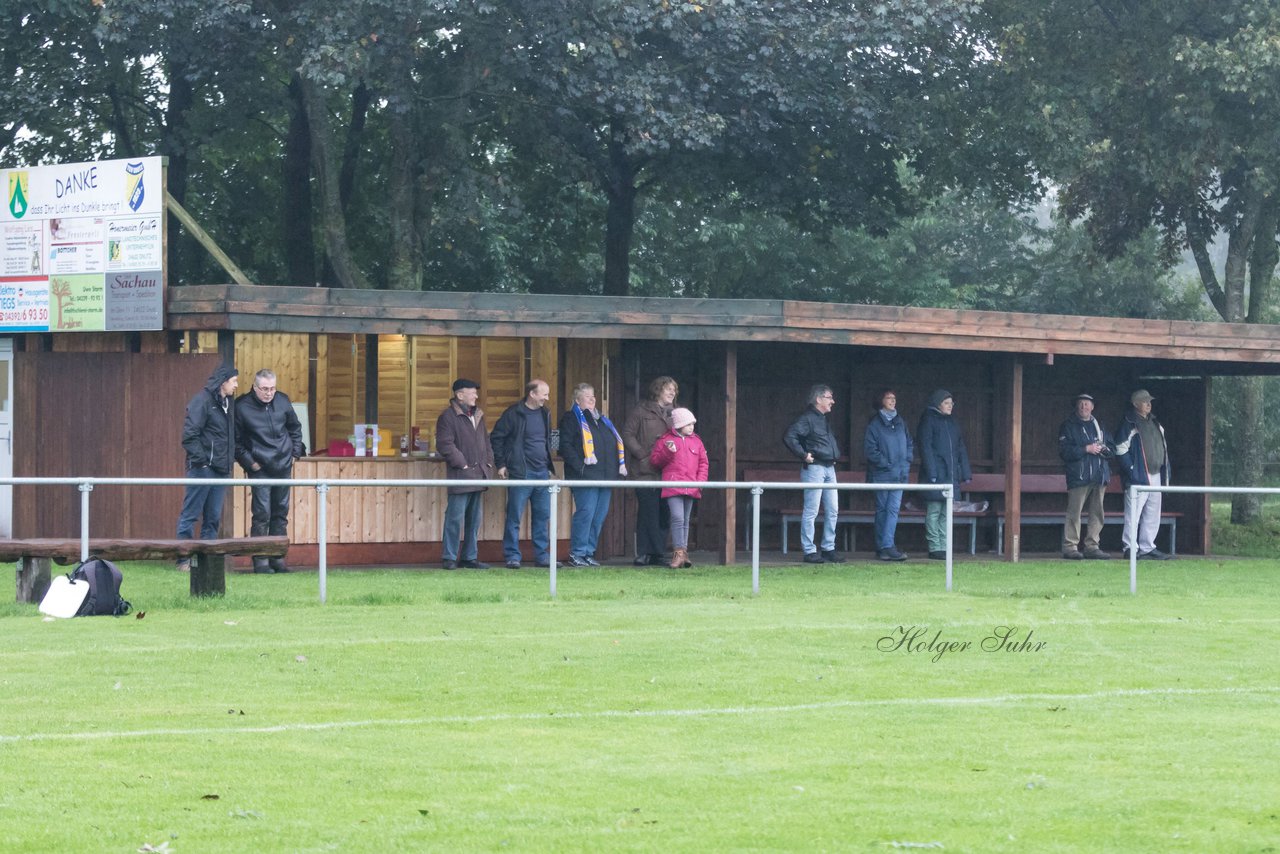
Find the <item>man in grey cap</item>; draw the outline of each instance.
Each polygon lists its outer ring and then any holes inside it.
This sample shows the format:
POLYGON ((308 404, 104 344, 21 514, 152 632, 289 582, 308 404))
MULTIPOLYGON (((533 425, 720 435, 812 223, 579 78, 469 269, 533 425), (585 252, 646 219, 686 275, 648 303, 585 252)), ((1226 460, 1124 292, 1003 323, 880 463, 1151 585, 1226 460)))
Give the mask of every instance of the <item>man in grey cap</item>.
POLYGON ((1090 394, 1082 393, 1075 398, 1075 411, 1059 427, 1059 454, 1064 464, 1068 493, 1062 552, 1066 559, 1109 559, 1110 555, 1099 548, 1099 539, 1104 522, 1103 497, 1111 476, 1109 460, 1115 453, 1115 443, 1093 416, 1094 400, 1090 394), (1081 542, 1081 514, 1086 515, 1087 533, 1081 542))
MULTIPOLYGON (((1115 437, 1124 437, 1123 443, 1117 446, 1117 458, 1126 491, 1131 484, 1159 486, 1169 484, 1170 468, 1169 456, 1163 428, 1152 413, 1153 396, 1144 388, 1131 394, 1131 407, 1122 418, 1115 432, 1115 437)), ((1123 542, 1126 553, 1135 546, 1129 540, 1131 527, 1136 519, 1136 544, 1139 559, 1169 560, 1173 556, 1156 548, 1155 538, 1159 530, 1162 505, 1162 494, 1158 492, 1144 492, 1138 494, 1133 506, 1126 500, 1123 542)))

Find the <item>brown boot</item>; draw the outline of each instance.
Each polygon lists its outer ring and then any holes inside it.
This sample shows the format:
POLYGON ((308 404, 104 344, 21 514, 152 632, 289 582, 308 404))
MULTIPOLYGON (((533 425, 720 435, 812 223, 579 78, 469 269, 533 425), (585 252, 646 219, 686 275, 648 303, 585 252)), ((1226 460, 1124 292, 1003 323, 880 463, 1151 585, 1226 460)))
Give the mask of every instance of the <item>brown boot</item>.
POLYGON ((670 568, 675 569, 681 569, 686 565, 687 553, 686 549, 680 548, 675 548, 671 559, 670 568))

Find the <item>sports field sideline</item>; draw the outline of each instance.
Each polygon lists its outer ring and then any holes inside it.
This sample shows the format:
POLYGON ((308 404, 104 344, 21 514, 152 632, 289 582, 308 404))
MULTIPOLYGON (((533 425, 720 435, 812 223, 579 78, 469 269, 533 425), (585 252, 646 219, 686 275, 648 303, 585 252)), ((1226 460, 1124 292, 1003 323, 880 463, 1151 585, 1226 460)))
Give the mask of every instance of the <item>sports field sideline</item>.
POLYGON ((758 599, 749 595, 749 568, 564 570, 557 600, 548 599, 545 572, 333 572, 327 605, 317 604, 314 574, 231 576, 226 599, 191 601, 183 577, 155 564, 125 564, 124 594, 144 616, 44 621, 32 606, 0 605, 0 769, 0 846, 6 850, 109 851, 661 850, 1266 851, 1280 839, 1280 622, 1275 561, 1187 559, 1143 569, 1140 594, 1129 596, 1127 564, 966 563, 955 593, 942 591, 936 566, 857 563, 835 567, 767 567, 758 599))

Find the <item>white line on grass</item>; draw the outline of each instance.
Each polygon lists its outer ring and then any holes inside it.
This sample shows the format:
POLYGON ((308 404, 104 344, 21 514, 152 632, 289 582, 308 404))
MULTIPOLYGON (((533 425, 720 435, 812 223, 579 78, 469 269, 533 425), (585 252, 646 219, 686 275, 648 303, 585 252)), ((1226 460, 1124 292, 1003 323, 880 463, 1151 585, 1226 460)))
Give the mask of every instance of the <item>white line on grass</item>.
MULTIPOLYGON (((290 649, 426 643, 486 642, 501 644, 525 640, 571 640, 602 637, 658 636, 739 633, 856 632, 881 632, 897 625, 924 624, 951 629, 973 626, 1012 625, 1030 622, 1013 618, 995 618, 987 620, 888 620, 872 623, 794 623, 770 625, 722 624, 626 627, 559 632, 524 632, 508 634, 482 634, 468 628, 449 628, 434 634, 355 638, 333 637, 308 638, 287 644, 290 649)), ((1194 621, 1181 618, 1146 618, 1138 616, 1112 619, 1052 619, 1036 623, 1037 628, 1044 626, 1179 625, 1187 627, 1237 625, 1280 625, 1280 617, 1231 618, 1194 621)), ((268 623, 244 623, 239 627, 247 636, 238 641, 199 643, 203 652, 248 650, 259 653, 264 643, 280 644, 276 637, 256 633, 268 623)), ((29 647, 0 649, 0 661, 10 658, 27 660, 34 654, 49 657, 78 657, 83 655, 82 648, 68 647, 34 650, 29 647)), ((167 645, 122 646, 110 649, 99 646, 95 648, 98 654, 142 654, 151 655, 186 651, 167 645)))
POLYGON ((1280 686, 1255 687, 1122 689, 1073 694, 1031 693, 968 697, 903 698, 862 699, 773 706, 753 706, 687 709, 570 711, 455 715, 400 719, 375 719, 281 724, 269 726, 245 726, 53 733, 38 733, 22 735, 0 735, 0 743, 148 738, 153 737, 205 737, 230 734, 265 734, 384 727, 403 727, 545 720, 635 719, 762 715, 893 706, 974 706, 1042 702, 1088 701, 1142 697, 1183 697, 1280 694, 1280 686))

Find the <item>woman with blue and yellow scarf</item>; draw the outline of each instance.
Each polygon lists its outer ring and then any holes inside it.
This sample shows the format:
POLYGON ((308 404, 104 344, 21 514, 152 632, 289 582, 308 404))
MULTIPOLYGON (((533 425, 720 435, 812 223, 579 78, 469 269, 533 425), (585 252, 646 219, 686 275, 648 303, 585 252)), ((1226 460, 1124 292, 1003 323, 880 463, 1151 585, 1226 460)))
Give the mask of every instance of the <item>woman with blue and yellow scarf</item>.
MULTIPOLYGON (((564 476, 566 480, 614 480, 627 475, 623 441, 611 421, 596 409, 596 398, 593 386, 584 383, 576 386, 573 393, 574 405, 562 417, 559 424, 560 442, 559 452, 564 462, 564 476)), ((571 525, 569 566, 600 566, 595 555, 601 530, 610 505, 612 489, 607 487, 571 487, 574 503, 571 525)))

